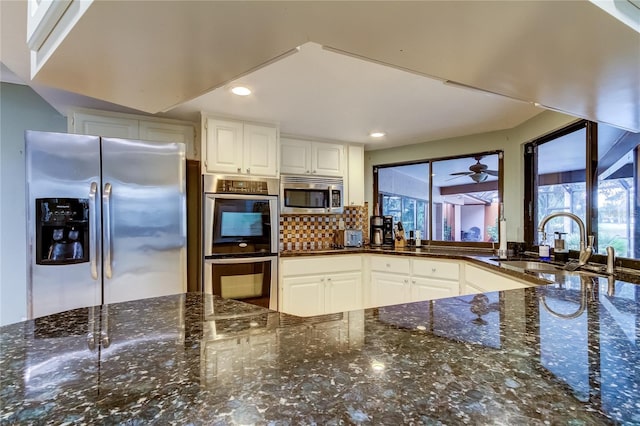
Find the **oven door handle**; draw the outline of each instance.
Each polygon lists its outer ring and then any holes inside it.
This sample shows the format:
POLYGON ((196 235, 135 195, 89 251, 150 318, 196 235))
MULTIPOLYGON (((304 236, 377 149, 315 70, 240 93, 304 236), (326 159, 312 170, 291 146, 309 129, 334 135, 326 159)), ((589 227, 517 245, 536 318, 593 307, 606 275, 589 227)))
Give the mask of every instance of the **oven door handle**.
POLYGON ((206 264, 236 264, 253 263, 269 261, 276 261, 279 256, 273 255, 275 256, 253 257, 239 257, 231 258, 209 259, 204 259, 206 264))

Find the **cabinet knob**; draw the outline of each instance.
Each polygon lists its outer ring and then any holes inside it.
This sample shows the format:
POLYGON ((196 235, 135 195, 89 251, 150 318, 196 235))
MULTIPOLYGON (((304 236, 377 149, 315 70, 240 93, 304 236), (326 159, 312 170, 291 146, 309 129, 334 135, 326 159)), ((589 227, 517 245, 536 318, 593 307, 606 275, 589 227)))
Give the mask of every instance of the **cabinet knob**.
POLYGON ((241 173, 241 168, 237 168, 237 173, 241 173))
POLYGON ((247 168, 246 171, 248 175, 250 172, 250 168, 247 168))
POLYGON ((404 279, 404 283, 408 283, 408 279, 404 279))
POLYGON ((331 281, 332 280, 329 276, 329 278, 327 278, 327 281, 331 281))
POLYGON ((413 282, 411 283, 416 284, 416 281, 414 280, 411 281, 413 282))
POLYGON ((436 272, 436 268, 434 268, 436 267, 432 268, 432 273, 435 273, 436 272))
POLYGON ((388 262, 386 265, 387 268, 390 268, 390 264, 388 262))
POLYGON ((313 170, 312 173, 315 174, 316 172, 316 170, 313 170))
POLYGON ((326 280, 323 278, 322 277, 320 281, 323 282, 326 280))

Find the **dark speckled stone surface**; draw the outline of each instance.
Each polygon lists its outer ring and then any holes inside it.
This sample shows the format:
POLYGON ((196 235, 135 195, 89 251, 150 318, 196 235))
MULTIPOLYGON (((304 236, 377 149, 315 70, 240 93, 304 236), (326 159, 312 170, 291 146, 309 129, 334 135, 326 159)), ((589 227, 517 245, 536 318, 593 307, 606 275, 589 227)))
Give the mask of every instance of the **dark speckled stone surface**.
POLYGON ((640 424, 640 286, 622 282, 608 283, 606 278, 569 277, 554 285, 467 296, 302 319, 211 296, 187 294, 71 311, 0 328, 1 357, 0 424, 248 424, 271 425, 323 424, 436 424, 565 425, 640 424))

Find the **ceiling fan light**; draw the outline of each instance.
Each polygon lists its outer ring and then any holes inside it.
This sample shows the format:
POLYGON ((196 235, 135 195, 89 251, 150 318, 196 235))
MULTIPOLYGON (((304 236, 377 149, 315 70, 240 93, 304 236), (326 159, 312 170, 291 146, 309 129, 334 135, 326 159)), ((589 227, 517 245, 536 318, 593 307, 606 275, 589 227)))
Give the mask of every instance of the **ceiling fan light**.
POLYGON ((483 182, 487 179, 488 175, 485 173, 477 173, 470 175, 471 179, 477 183, 483 182))

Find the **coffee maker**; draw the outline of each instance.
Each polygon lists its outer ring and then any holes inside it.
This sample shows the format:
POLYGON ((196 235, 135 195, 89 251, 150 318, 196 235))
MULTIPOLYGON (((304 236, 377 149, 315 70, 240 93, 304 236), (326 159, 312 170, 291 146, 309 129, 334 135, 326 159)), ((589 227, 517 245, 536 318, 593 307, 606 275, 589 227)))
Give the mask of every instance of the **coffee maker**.
POLYGON ((384 221, 382 216, 371 216, 370 221, 370 245, 376 247, 382 246, 384 238, 384 224, 383 226, 384 221))
POLYGON ((383 233, 383 246, 394 246, 393 218, 393 216, 383 216, 383 223, 382 227, 383 233))

